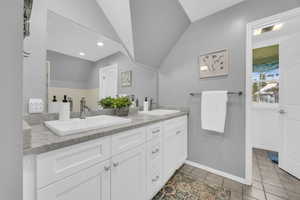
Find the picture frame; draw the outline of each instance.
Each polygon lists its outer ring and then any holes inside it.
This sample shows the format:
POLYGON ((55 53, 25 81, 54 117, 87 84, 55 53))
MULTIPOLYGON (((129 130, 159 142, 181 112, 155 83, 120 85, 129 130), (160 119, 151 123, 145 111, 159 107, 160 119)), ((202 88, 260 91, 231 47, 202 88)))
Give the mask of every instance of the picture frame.
POLYGON ((198 60, 200 76, 200 79, 215 77, 224 76, 228 75, 229 71, 229 62, 228 49, 223 49, 221 50, 220 50, 201 55, 199 56, 198 60))
POLYGON ((131 71, 127 71, 121 72, 121 87, 131 87, 132 85, 132 71, 130 70, 131 71))

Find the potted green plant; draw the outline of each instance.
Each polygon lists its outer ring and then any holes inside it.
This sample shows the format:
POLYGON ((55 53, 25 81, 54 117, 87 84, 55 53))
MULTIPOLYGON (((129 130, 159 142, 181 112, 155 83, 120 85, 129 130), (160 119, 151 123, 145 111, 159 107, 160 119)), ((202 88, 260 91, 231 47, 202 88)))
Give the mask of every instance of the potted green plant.
POLYGON ((105 113, 113 115, 115 114, 114 103, 114 98, 110 97, 106 97, 108 98, 101 99, 98 103, 105 111, 105 113))
POLYGON ((116 115, 121 116, 128 116, 129 112, 129 107, 132 103, 130 99, 127 97, 118 97, 113 100, 113 106, 115 109, 115 111, 116 115))
POLYGON ((97 103, 102 106, 103 109, 113 109, 114 107, 114 98, 110 97, 105 97, 107 98, 102 99, 97 103))

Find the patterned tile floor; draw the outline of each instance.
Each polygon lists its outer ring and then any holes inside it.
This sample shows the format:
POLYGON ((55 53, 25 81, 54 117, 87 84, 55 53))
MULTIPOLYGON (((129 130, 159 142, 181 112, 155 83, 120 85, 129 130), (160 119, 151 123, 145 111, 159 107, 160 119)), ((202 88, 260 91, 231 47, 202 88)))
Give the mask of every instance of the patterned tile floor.
POLYGON ((234 181, 222 177, 211 173, 188 165, 184 165, 179 171, 193 177, 199 181, 205 183, 209 185, 215 185, 231 191, 231 200, 300 200, 300 180, 296 179, 279 168, 277 164, 272 163, 267 156, 267 151, 262 150, 254 149, 253 160, 253 186, 246 186, 234 181))

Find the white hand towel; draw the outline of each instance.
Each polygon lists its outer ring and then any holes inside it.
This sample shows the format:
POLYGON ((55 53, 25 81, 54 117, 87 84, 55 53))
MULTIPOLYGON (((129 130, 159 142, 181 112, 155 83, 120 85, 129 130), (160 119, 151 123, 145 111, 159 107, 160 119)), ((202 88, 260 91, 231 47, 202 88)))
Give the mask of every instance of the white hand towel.
POLYGON ((210 130, 215 132, 224 133, 226 117, 228 95, 228 92, 226 91, 203 91, 202 94, 201 111, 201 115, 202 129, 210 130))

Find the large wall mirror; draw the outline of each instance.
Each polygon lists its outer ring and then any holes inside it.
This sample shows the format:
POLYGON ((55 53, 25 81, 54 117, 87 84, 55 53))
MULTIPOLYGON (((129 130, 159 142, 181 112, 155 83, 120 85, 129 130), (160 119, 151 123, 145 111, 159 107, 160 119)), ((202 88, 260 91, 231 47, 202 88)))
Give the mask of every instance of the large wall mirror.
POLYGON ((53 101, 62 102, 66 96, 66 100, 71 102, 71 111, 76 112, 80 111, 80 99, 85 96, 87 106, 92 110, 98 110, 98 101, 102 98, 108 96, 113 96, 118 94, 118 66, 113 64, 103 68, 101 70, 97 67, 98 61, 115 54, 120 54, 127 55, 126 51, 121 44, 95 32, 51 11, 48 11, 47 22, 47 57, 48 79, 48 111, 51 113, 56 112, 55 107, 51 106, 53 101))

